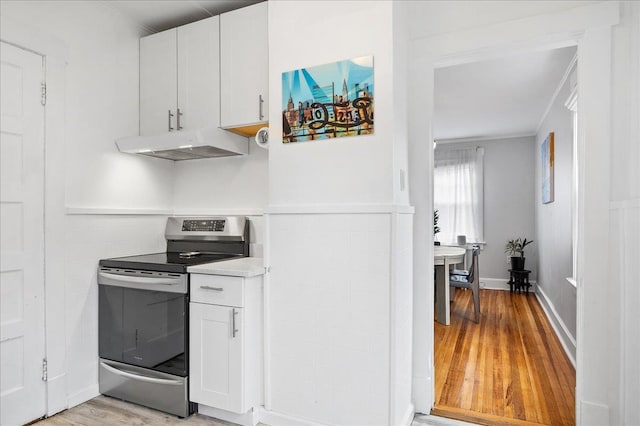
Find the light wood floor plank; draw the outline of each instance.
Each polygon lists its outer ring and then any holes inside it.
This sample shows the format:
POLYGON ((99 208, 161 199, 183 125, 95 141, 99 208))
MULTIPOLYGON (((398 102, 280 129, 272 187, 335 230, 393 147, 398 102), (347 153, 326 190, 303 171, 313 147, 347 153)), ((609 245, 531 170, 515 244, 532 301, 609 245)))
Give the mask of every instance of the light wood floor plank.
POLYGON ((35 423, 38 426, 88 426, 121 425, 145 426, 150 425, 178 425, 193 426, 197 425, 208 426, 228 426, 234 424, 199 414, 195 414, 187 418, 183 419, 138 405, 125 402, 117 399, 104 396, 99 396, 82 404, 35 423))
POLYGON ((479 325, 473 322, 473 305, 470 291, 458 291, 451 307, 451 326, 445 326, 435 322, 435 336, 436 402, 434 414, 442 415, 483 424, 528 424, 575 425, 575 370, 564 352, 535 295, 493 290, 481 290, 481 317, 479 325))

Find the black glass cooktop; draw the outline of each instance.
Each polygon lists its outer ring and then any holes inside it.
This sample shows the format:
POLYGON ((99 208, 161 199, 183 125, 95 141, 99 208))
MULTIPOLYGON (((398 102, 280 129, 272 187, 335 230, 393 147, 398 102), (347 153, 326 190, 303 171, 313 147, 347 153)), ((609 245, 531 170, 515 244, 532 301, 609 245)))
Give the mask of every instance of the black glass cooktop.
POLYGON ((156 253, 107 259, 100 260, 99 266, 165 272, 186 273, 187 267, 229 259, 243 256, 239 254, 187 252, 183 253, 173 252, 164 252, 160 253, 156 253))

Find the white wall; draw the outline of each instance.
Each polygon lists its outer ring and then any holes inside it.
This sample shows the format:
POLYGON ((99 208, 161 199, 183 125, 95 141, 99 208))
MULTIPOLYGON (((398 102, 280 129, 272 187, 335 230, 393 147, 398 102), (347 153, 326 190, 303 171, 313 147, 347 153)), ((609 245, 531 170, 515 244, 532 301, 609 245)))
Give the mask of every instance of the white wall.
MULTIPOLYGON (((47 351, 49 358, 49 414, 97 395, 97 295, 96 270, 98 258, 164 250, 163 233, 165 218, 161 216, 65 215, 65 207, 77 212, 85 208, 136 209, 163 211, 171 208, 172 163, 166 161, 120 154, 113 143, 116 138, 138 133, 138 39, 142 31, 99 2, 57 1, 2 2, 0 8, 3 19, 8 19, 36 39, 62 46, 68 57, 47 57, 48 87, 46 156, 47 165, 46 214, 47 254, 47 351)), ((17 36, 3 29, 3 39, 17 36)))
POLYGON ((615 299, 617 309, 609 312, 615 325, 611 331, 617 335, 620 342, 620 348, 613 347, 611 351, 618 356, 612 360, 618 367, 616 377, 608 389, 620 389, 621 395, 613 394, 610 397, 615 408, 612 412, 611 424, 640 425, 640 405, 637 400, 640 393, 640 367, 637 360, 640 349, 640 291, 637 271, 640 252, 640 166, 640 79, 640 3, 623 1, 620 25, 613 29, 613 43, 612 86, 613 91, 612 110, 611 189, 609 244, 612 250, 610 276, 606 283, 608 293, 615 299))
POLYGON ((379 425, 388 423, 390 390, 389 375, 389 319, 390 315, 389 294, 391 243, 390 217, 386 215, 269 215, 270 296, 267 302, 271 311, 269 322, 271 410, 279 413, 324 424, 358 424, 379 425))
POLYGON ((494 24, 528 18, 532 16, 557 13, 586 5, 597 3, 597 1, 511 1, 491 0, 479 2, 473 0, 428 2, 413 0, 411 4, 411 13, 412 18, 409 22, 412 37, 415 39, 443 34, 445 33, 475 29, 494 24))
POLYGON ((250 221, 250 257, 263 257, 264 230, 262 213, 268 202, 268 165, 269 151, 259 147, 250 139, 248 156, 225 157, 175 162, 173 178, 173 207, 175 215, 238 215, 247 216, 250 221))
MULTIPOLYGON (((534 200, 534 137, 513 138, 442 144, 438 145, 436 150, 470 147, 479 147, 484 149, 484 237, 486 244, 483 248, 479 261, 481 278, 487 279, 490 286, 495 286, 495 280, 499 280, 501 284, 509 279, 508 270, 511 266, 508 262, 508 255, 504 253, 504 246, 508 240, 520 237, 535 241, 534 200)), ((537 272, 537 260, 536 241, 525 249, 526 268, 532 270, 531 279, 535 281, 537 272)))
MULTIPOLYGON (((582 269, 578 281, 577 365, 576 408, 578 424, 637 424, 638 414, 637 403, 630 401, 638 395, 638 370, 631 362, 638 350, 638 320, 627 307, 638 305, 636 286, 627 274, 617 273, 619 264, 611 263, 616 253, 623 252, 625 261, 638 252, 636 247, 638 224, 637 206, 638 182, 625 179, 628 168, 637 166, 638 75, 638 12, 633 2, 623 2, 620 10, 618 2, 599 2, 588 6, 574 7, 577 3, 563 2, 537 2, 541 9, 531 14, 532 2, 511 3, 527 15, 509 14, 511 7, 496 3, 476 2, 478 9, 469 17, 466 2, 447 2, 448 6, 423 2, 414 8, 412 28, 424 26, 424 18, 445 23, 460 16, 465 17, 462 31, 443 31, 429 38, 417 39, 413 42, 414 70, 410 83, 416 98, 411 102, 413 116, 429 124, 432 117, 433 79, 434 63, 451 64, 510 51, 535 48, 539 46, 565 46, 577 37, 579 50, 578 71, 582 138, 579 159, 582 165, 581 201, 579 210, 581 233, 578 256, 582 269), (611 197, 611 185, 624 184, 623 197, 606 206, 611 197), (610 158, 622 159, 626 155, 633 155, 611 165, 610 158), (612 107, 622 112, 616 116, 611 114, 612 107), (622 299, 623 295, 636 298, 631 302, 622 299), (561 4, 570 9, 559 11, 556 7, 561 4), (617 226, 613 234, 611 227, 613 218, 617 226), (622 18, 622 25, 610 30, 622 18), (501 21, 495 24, 494 15, 501 21)), ((421 330, 428 335, 414 353, 414 359, 425 359, 425 366, 433 366, 429 356, 433 344, 431 327, 426 326, 421 330)), ((421 270, 414 261, 415 293, 431 294, 432 278, 426 274, 419 280, 421 270)), ((416 222, 428 221, 433 206, 426 197, 417 203, 411 197, 416 209, 416 222)), ((427 410, 432 401, 429 386, 431 375, 427 368, 427 379, 414 375, 414 383, 420 383, 428 402, 418 407, 427 410)), ((428 179, 421 189, 413 188, 429 173, 412 173, 412 194, 429 193, 432 186, 428 179)), ((429 169, 432 159, 421 147, 410 146, 411 159, 415 152, 426 155, 412 163, 429 169)), ((432 256, 432 246, 414 244, 416 259, 432 256)), ((415 240, 422 238, 416 225, 415 240)), ((419 133, 411 128, 411 136, 419 133)))
POLYGON ((114 142, 116 138, 138 134, 138 39, 142 31, 122 18, 115 12, 97 2, 57 1, 2 2, 2 14, 59 39, 69 47, 69 57, 66 69, 65 115, 66 205, 74 207, 147 208, 165 209, 171 206, 171 177, 172 163, 140 156, 124 156, 117 151, 114 142))
POLYGON ((536 248, 539 255, 538 266, 537 289, 552 316, 551 320, 559 325, 563 342, 570 352, 571 358, 575 361, 576 312, 577 294, 576 287, 567 281, 567 277, 573 277, 573 258, 572 239, 573 219, 572 215, 573 179, 573 134, 572 113, 565 105, 571 91, 571 79, 567 78, 553 102, 547 115, 540 125, 535 141, 535 188, 536 248), (550 132, 554 132, 554 202, 542 204, 541 187, 541 145, 550 132))
POLYGON ((408 135, 408 123, 409 119, 408 108, 409 87, 407 83, 409 75, 409 57, 410 39, 409 26, 405 24, 409 19, 409 2, 393 2, 393 128, 393 195, 394 204, 409 205, 408 149, 409 142, 408 135))
POLYGON ((406 171, 407 155, 406 120, 406 32, 394 29, 395 17, 402 16, 404 6, 388 1, 370 2, 344 1, 336 9, 328 8, 325 1, 269 1, 270 97, 269 204, 266 221, 269 235, 265 258, 272 271, 267 276, 268 311, 266 408, 273 415, 287 417, 296 424, 306 421, 328 424, 369 424, 374 425, 408 423, 413 411, 411 404, 411 273, 410 269, 412 220, 407 206, 407 181, 401 190, 400 168, 406 171), (364 55, 374 55, 375 131, 373 135, 288 144, 281 144, 281 76, 283 72, 364 55))
POLYGON ((413 416, 414 407, 412 403, 412 370, 413 310, 413 272, 412 268, 413 256, 413 214, 395 214, 391 216, 392 224, 392 235, 395 235, 395 240, 392 244, 392 287, 390 296, 392 337, 390 344, 391 348, 391 366, 390 385, 392 402, 389 423, 395 425, 406 425, 413 416))
POLYGON ((271 145, 269 152, 269 196, 271 205, 301 204, 370 203, 389 203, 393 201, 392 168, 394 128, 393 51, 392 4, 386 1, 372 3, 364 7, 360 1, 342 1, 338 9, 327 8, 327 3, 322 1, 278 1, 269 4, 270 124, 271 145), (280 143, 282 130, 281 108, 282 87, 281 82, 282 72, 367 55, 374 55, 375 118, 374 135, 285 144, 280 143))
POLYGON ((240 214, 245 211, 249 214, 259 212, 267 205, 268 197, 268 165, 269 151, 259 147, 251 140, 249 146, 249 156, 226 157, 176 162, 174 167, 173 192, 173 204, 176 209, 187 211, 232 211, 236 214, 240 214))

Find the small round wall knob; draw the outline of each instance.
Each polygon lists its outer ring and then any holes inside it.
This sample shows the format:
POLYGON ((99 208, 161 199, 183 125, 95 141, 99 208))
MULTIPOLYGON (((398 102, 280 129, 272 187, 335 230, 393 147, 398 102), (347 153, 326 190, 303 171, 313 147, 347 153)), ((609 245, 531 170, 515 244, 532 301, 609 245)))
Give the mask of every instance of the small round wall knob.
POLYGON ((257 145, 265 149, 268 149, 269 143, 269 128, 267 127, 263 127, 258 130, 258 131, 255 136, 255 141, 257 145))

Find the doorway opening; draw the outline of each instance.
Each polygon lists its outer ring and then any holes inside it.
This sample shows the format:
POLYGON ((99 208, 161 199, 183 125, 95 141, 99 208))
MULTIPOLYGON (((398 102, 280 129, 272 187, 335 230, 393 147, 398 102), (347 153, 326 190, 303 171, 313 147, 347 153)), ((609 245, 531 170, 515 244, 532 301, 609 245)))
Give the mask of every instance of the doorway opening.
POLYGON ((577 294, 567 278, 573 276, 573 166, 574 146, 572 113, 564 105, 575 87, 576 45, 558 48, 531 51, 434 69, 434 136, 437 145, 434 151, 434 207, 440 215, 441 244, 482 247, 479 258, 481 318, 474 323, 474 304, 469 291, 464 290, 451 299, 451 325, 434 322, 435 406, 432 413, 472 421, 529 421, 548 424, 575 424, 575 347, 577 294), (510 293, 510 275, 504 243, 517 238, 534 240, 535 244, 525 249, 527 277, 534 283, 532 291, 510 293), (555 201, 545 204, 541 201, 544 175, 541 145, 550 132, 555 136, 555 180, 550 183, 555 190, 555 201), (561 344, 555 334, 554 327, 563 330, 561 344))

